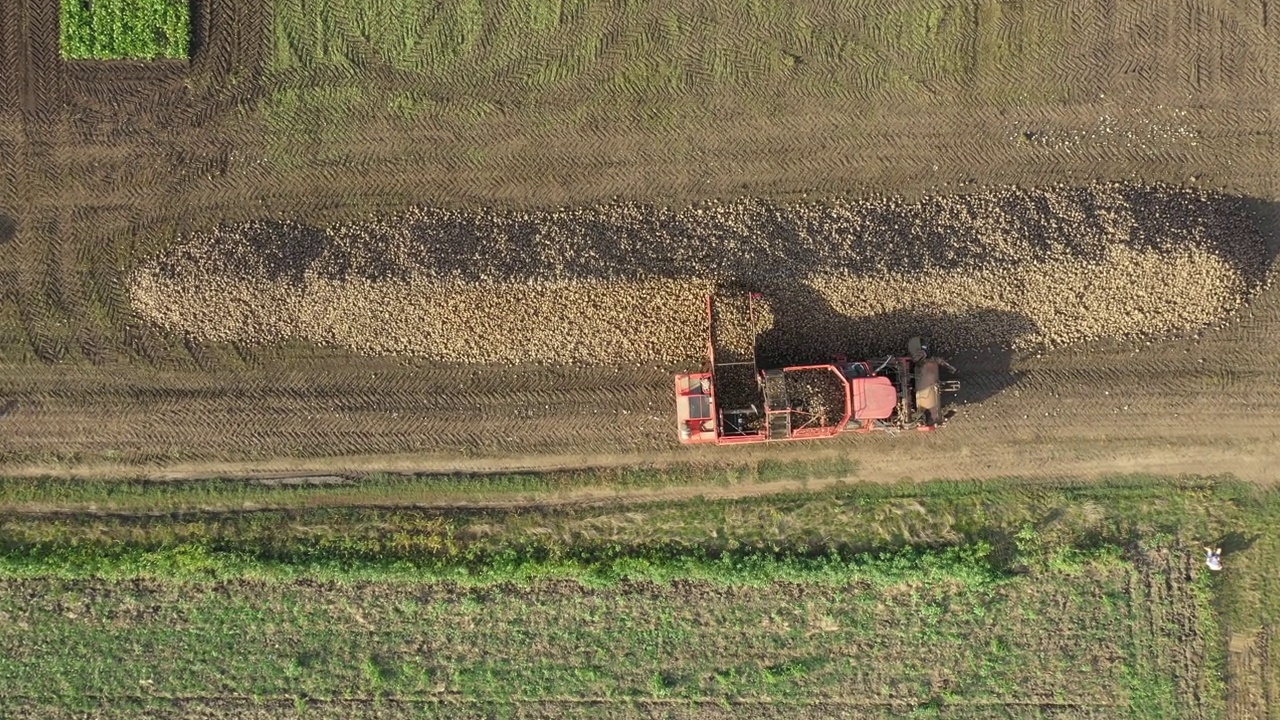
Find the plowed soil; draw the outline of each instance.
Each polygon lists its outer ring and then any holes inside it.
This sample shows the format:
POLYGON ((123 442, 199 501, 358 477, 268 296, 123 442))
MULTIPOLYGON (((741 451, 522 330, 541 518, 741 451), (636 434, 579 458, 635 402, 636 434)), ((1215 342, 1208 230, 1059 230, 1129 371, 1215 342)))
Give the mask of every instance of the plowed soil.
MULTIPOLYGON (((812 3, 817 26, 864 28, 860 46, 844 49, 787 31, 736 74, 705 58, 724 38, 691 35, 669 52, 664 27, 713 27, 714 6, 655 1, 629 29, 602 35, 599 65, 544 85, 520 63, 493 60, 484 74, 444 73, 430 82, 357 49, 347 70, 281 58, 273 5, 256 0, 198 2, 193 61, 154 65, 64 63, 57 54, 57 3, 44 0, 0 2, 0 457, 5 473, 50 471, 188 473, 277 470, 540 466, 737 456, 744 450, 683 452, 676 446, 669 370, 629 358, 592 366, 488 365, 364 356, 294 341, 266 345, 184 337, 134 313, 127 278, 175 241, 232 223, 278 219, 319 227, 412 207, 538 209, 585 206, 614 198, 666 206, 755 196, 779 200, 966 193, 984 186, 1084 185, 1098 180, 1205 187, 1239 197, 1274 256, 1277 243, 1280 12, 1271 3, 1240 0, 1090 4, 1064 2, 938 7, 935 18, 918 2, 812 3), (600 78, 617 64, 666 52, 677 61, 678 80, 638 95, 600 78)), ((1231 472, 1269 482, 1280 455, 1280 292, 1271 287, 1214 329, 1176 340, 1091 340, 1040 353, 1015 351, 1007 337, 958 351, 963 407, 948 428, 931 436, 837 439, 823 448, 858 456, 865 477, 1096 473, 1124 470, 1231 472)), ((532 54, 555 58, 568 41, 555 35, 532 54)), ((773 21, 761 21, 743 31, 773 38, 773 21)))

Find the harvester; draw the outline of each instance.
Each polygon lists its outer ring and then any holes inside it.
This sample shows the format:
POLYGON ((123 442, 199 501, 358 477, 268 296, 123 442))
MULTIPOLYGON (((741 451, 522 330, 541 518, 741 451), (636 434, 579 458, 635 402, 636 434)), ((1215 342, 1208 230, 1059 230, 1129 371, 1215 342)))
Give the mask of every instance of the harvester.
POLYGON ((907 354, 871 360, 850 360, 839 355, 827 363, 761 369, 757 362, 755 304, 762 296, 753 292, 727 303, 709 294, 706 299, 708 334, 708 365, 702 372, 676 374, 675 379, 679 440, 686 444, 712 443, 721 444, 766 442, 829 437, 845 432, 934 430, 944 422, 943 395, 960 389, 958 380, 942 378, 943 372, 954 374, 956 370, 943 359, 931 356, 925 343, 918 337, 908 341, 907 354))

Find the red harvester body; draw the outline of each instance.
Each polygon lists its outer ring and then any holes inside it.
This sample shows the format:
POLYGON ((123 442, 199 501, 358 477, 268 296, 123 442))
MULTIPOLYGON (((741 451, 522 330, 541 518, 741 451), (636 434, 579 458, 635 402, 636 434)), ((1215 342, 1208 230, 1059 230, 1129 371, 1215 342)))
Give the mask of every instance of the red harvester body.
POLYGON ((838 358, 827 364, 791 366, 764 370, 757 367, 755 349, 755 293, 745 296, 745 307, 739 312, 736 336, 713 296, 707 296, 709 370, 675 375, 679 438, 682 443, 734 444, 830 437, 846 431, 861 432, 910 429, 925 431, 936 429, 943 421, 942 396, 958 389, 957 380, 940 380, 941 370, 955 371, 944 359, 929 356, 927 349, 917 337, 908 342, 908 354, 871 361, 838 358))

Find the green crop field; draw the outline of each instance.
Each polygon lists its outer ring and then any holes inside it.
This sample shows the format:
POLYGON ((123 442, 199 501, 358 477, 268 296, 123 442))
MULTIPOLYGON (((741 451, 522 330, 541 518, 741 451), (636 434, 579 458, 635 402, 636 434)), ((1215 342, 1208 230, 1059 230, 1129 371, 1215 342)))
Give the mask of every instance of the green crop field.
MULTIPOLYGON (((441 509, 360 507, 359 491, 347 488, 349 507, 315 507, 306 488, 274 488, 252 497, 225 480, 187 492, 131 482, 94 483, 71 493, 58 481, 4 488, 0 533, 0 714, 51 718, 65 713, 437 717, 823 717, 843 713, 858 717, 1222 717, 1225 705, 1224 660, 1228 629, 1267 627, 1279 610, 1273 574, 1263 572, 1280 550, 1258 532, 1280 517, 1280 496, 1225 480, 1122 477, 1097 485, 1015 482, 853 487, 731 500, 629 501, 441 509), (1229 572, 1214 576, 1201 569, 1200 541, 1225 544, 1229 572)), ((564 480, 523 477, 474 489, 490 499, 514 492, 562 493, 564 480)), ((374 481, 369 497, 400 500, 417 482, 430 496, 442 481, 423 478, 374 481)), ((648 476, 634 487, 661 487, 671 475, 648 476)), ((755 477, 751 472, 722 470, 727 478, 755 477)))
POLYGON ((1186 700, 1170 673, 1188 608, 1159 606, 1165 626, 1130 625, 1146 614, 1148 597, 1129 595, 1129 586, 1145 581, 1135 565, 1112 558, 1078 562, 1006 580, 959 560, 917 576, 892 557, 831 577, 829 582, 738 587, 715 582, 621 583, 597 589, 561 582, 531 583, 492 590, 414 583, 105 582, 38 579, 8 583, 0 596, 0 613, 23 631, 0 631, 4 647, 0 676, 39 700, 9 703, 8 713, 38 712, 54 706, 83 710, 99 709, 103 697, 143 707, 167 706, 169 697, 200 698, 231 709, 237 696, 333 715, 343 699, 358 699, 415 708, 418 716, 455 716, 541 708, 541 715, 559 716, 588 700, 615 713, 669 704, 690 714, 702 706, 748 709, 767 701, 772 715, 846 703, 885 718, 927 707, 983 717, 993 704, 1074 705, 1130 716, 1137 701, 1173 713, 1186 700))
POLYGON ((377 118, 401 127, 425 119, 472 130, 521 116, 537 117, 551 133, 560 126, 607 122, 661 131, 706 122, 716 114, 765 118, 795 112, 798 107, 868 94, 882 101, 929 98, 941 88, 966 91, 978 98, 1056 100, 1071 92, 1054 81, 1051 59, 1065 52, 1059 21, 1022 6, 983 1, 976 9, 939 1, 894 3, 882 12, 856 14, 843 11, 839 4, 779 2, 772 0, 714 4, 581 0, 446 0, 274 0, 272 16, 273 47, 268 72, 274 88, 263 110, 276 143, 307 142, 305 148, 280 149, 280 162, 299 152, 324 153, 315 143, 377 118))
POLYGON ((725 89, 746 90, 775 85, 826 96, 847 94, 849 81, 909 88, 936 81, 962 81, 995 65, 1033 63, 1061 50, 1060 29, 1029 10, 999 2, 980 2, 977 9, 937 1, 901 3, 866 17, 851 15, 837 5, 788 3, 771 0, 713 4, 583 0, 502 0, 498 2, 402 0, 274 0, 274 72, 368 75, 386 69, 413 74, 432 90, 471 90, 518 84, 535 93, 588 88, 597 99, 611 98, 618 92, 639 96, 657 93, 712 92, 725 89), (1014 43, 1001 26, 1022 29, 1014 43), (976 49, 969 37, 976 31, 979 36, 976 49))
POLYGON ((188 57, 191 37, 191 6, 189 0, 61 0, 60 35, 62 57, 69 59, 139 59, 150 60, 160 58, 184 59, 188 57))

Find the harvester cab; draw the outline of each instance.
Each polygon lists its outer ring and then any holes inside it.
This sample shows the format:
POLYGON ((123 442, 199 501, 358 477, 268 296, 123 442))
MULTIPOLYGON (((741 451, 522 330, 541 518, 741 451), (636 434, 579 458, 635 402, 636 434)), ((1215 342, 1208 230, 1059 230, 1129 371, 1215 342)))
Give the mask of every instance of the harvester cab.
POLYGON ((761 369, 757 366, 756 339, 758 332, 755 304, 762 296, 753 293, 727 298, 706 297, 708 332, 708 367, 701 372, 675 375, 679 440, 687 444, 707 443, 730 444, 828 437, 850 430, 857 432, 906 429, 931 430, 943 423, 943 394, 958 389, 957 381, 941 379, 942 371, 955 372, 945 360, 931 356, 923 339, 911 338, 906 356, 890 356, 877 361, 836 359, 830 363, 761 369))
POLYGON ((943 394, 959 392, 959 381, 954 379, 942 380, 942 370, 947 371, 951 376, 956 374, 955 368, 942 358, 931 356, 927 344, 919 337, 912 337, 908 343, 908 350, 911 361, 914 367, 915 409, 916 420, 920 429, 931 430, 943 424, 943 394))

